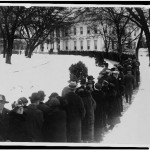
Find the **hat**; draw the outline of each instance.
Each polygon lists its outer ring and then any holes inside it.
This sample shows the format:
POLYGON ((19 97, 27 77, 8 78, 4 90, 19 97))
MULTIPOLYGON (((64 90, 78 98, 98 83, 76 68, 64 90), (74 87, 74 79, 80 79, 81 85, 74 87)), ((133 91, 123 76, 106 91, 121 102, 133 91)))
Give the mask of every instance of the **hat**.
POLYGON ((111 73, 115 74, 119 74, 119 72, 118 71, 114 71, 111 73))
POLYGON ((89 80, 91 80, 96 79, 91 75, 86 78, 89 80))
POLYGON ((82 80, 81 78, 80 84, 86 84, 86 79, 84 77, 82 80))
POLYGON ((41 90, 37 92, 39 93, 39 94, 44 97, 46 96, 44 92, 44 91, 41 90))
POLYGON ((54 92, 50 94, 52 95, 49 96, 50 99, 53 98, 60 96, 57 94, 59 93, 54 92))
POLYGON ((60 106, 60 102, 58 98, 52 98, 48 103, 49 108, 50 107, 53 107, 60 106))
POLYGON ((36 92, 32 93, 32 94, 29 98, 32 104, 33 103, 39 101, 40 101, 41 98, 39 93, 37 92, 36 92))
POLYGON ((76 89, 77 85, 78 84, 74 81, 72 81, 70 82, 68 87, 71 89, 76 89))
POLYGON ((97 83, 95 84, 95 88, 99 90, 100 88, 101 90, 101 84, 97 83))
POLYGON ((4 95, 0 95, 0 103, 9 103, 8 100, 7 102, 4 95))
POLYGON ((17 100, 20 101, 24 104, 24 103, 28 103, 28 102, 27 98, 23 97, 21 97, 17 100))

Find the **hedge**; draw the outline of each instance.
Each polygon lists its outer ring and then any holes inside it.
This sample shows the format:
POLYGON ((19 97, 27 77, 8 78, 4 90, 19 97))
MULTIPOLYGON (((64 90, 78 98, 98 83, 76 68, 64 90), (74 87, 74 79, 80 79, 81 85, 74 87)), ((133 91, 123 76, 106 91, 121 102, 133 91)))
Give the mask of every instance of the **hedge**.
POLYGON ((115 52, 109 52, 107 53, 103 51, 59 51, 58 54, 63 55, 77 55, 84 56, 88 56, 92 58, 93 56, 95 59, 95 61, 96 65, 100 66, 103 65, 104 59, 107 59, 119 62, 122 61, 123 61, 130 57, 131 58, 135 58, 135 55, 134 54, 126 53, 122 53, 121 57, 120 59, 119 53, 115 52))

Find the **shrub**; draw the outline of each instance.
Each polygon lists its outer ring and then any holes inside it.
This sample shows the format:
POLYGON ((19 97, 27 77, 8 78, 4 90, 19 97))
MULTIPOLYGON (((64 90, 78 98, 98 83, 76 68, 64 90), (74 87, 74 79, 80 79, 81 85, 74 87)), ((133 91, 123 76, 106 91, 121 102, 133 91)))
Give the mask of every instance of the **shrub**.
POLYGON ((78 82, 80 79, 85 78, 88 76, 88 70, 84 63, 81 61, 77 62, 79 63, 73 64, 69 67, 70 75, 70 80, 74 80, 78 82))

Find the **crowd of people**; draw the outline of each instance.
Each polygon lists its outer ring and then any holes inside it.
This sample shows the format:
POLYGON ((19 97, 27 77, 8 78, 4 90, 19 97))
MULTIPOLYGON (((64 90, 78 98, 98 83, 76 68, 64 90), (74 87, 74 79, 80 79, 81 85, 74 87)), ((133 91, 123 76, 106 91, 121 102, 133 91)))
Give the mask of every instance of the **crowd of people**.
POLYGON ((123 108, 123 99, 125 96, 126 103, 132 104, 132 95, 133 91, 138 85, 140 80, 139 76, 140 76, 139 68, 140 64, 136 59, 129 58, 120 64, 115 64, 113 68, 109 69, 109 66, 107 62, 104 63, 104 68, 99 74, 96 83, 92 75, 91 75, 86 78, 82 78, 79 86, 77 81, 71 80, 69 81, 69 85, 63 88, 62 95, 54 92, 49 97, 48 101, 44 102, 46 94, 42 90, 37 92, 32 93, 29 98, 31 103, 28 106, 28 99, 24 97, 20 98, 12 104, 12 110, 9 110, 4 107, 5 103, 9 103, 6 100, 4 95, 0 95, 0 141, 23 142, 73 142, 77 143, 84 142, 101 142, 103 135, 107 130, 111 130, 116 124, 120 122, 120 117, 122 116, 123 108))

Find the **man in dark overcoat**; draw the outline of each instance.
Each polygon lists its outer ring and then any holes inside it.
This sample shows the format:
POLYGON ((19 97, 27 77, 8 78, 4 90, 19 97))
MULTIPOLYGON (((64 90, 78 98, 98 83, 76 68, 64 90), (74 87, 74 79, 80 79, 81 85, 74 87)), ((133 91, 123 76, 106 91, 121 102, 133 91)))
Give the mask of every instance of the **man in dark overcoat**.
POLYGON ((131 105, 131 101, 133 89, 135 84, 135 80, 134 76, 133 76, 131 71, 127 71, 127 75, 125 75, 124 79, 125 91, 125 95, 126 101, 128 104, 128 101, 131 105))
POLYGON ((96 103, 96 108, 94 112, 94 119, 95 117, 94 124, 94 141, 96 142, 100 142, 101 139, 102 141, 102 136, 104 129, 106 125, 106 115, 104 110, 105 110, 104 96, 104 92, 101 89, 101 85, 98 83, 95 84, 95 89, 91 94, 94 99, 96 103))
POLYGON ((81 142, 81 121, 82 119, 85 115, 85 110, 83 102, 81 98, 81 97, 76 94, 75 93, 76 88, 77 84, 76 82, 71 81, 68 87, 70 90, 70 92, 65 95, 64 98, 66 99, 67 103, 66 107, 67 121, 67 142, 77 142, 77 143, 81 142))
POLYGON ((119 73, 118 71, 113 71, 112 74, 109 79, 107 79, 109 83, 109 98, 108 102, 109 100, 108 104, 109 102, 108 107, 108 124, 110 125, 110 129, 112 129, 116 123, 119 123, 120 121, 119 117, 121 112, 120 111, 120 106, 119 101, 117 96, 119 91, 118 77, 119 73))
POLYGON ((9 113, 10 111, 4 107, 5 104, 10 102, 6 101, 5 96, 4 95, 0 95, 0 141, 6 141, 8 136, 8 132, 9 120, 9 113))
POLYGON ((43 112, 44 118, 46 117, 48 110, 49 112, 49 107, 44 103, 44 99, 46 95, 45 95, 44 91, 40 90, 42 91, 38 91, 38 93, 40 96, 40 102, 38 106, 37 104, 37 108, 43 112))
POLYGON ((30 98, 29 96, 31 103, 25 111, 26 115, 26 120, 27 130, 29 135, 32 140, 32 142, 41 142, 43 137, 42 136, 42 129, 44 120, 43 116, 43 112, 36 107, 39 105, 40 101, 40 96, 39 94, 35 92, 34 94, 33 92, 30 98))

